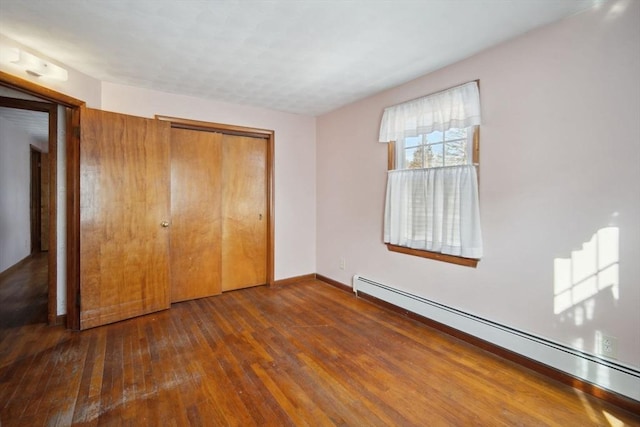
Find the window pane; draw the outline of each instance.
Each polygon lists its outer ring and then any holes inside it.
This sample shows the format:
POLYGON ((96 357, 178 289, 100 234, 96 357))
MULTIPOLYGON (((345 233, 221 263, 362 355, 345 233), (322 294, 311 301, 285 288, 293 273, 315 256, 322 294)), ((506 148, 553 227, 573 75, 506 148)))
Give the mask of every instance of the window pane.
POLYGON ((466 141, 459 141, 446 143, 445 148, 445 166, 450 166, 463 165, 468 164, 467 158, 466 145, 466 141))
POLYGON ((423 163, 424 151, 422 146, 418 147, 410 148, 405 150, 405 155, 404 164, 406 169, 410 169, 423 168, 423 163))
POLYGON ((444 166, 443 144, 435 144, 426 146, 426 163, 425 167, 437 167, 444 166))
POLYGON ((452 128, 448 130, 447 130, 444 135, 445 141, 460 139, 466 139, 467 135, 467 129, 465 128, 452 128))
POLYGON ((433 143, 442 142, 443 140, 443 132, 437 131, 435 131, 428 134, 427 135, 427 143, 433 143))
POLYGON ((413 137, 406 137, 404 141, 405 145, 406 148, 413 147, 417 146, 421 144, 422 137, 420 136, 417 136, 413 137))

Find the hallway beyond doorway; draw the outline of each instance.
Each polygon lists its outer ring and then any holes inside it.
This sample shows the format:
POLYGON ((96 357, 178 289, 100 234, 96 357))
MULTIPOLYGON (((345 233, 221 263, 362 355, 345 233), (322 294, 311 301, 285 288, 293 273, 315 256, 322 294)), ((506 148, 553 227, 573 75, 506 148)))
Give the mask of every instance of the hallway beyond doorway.
POLYGON ((48 284, 47 257, 47 252, 39 252, 27 258, 0 274, 0 299, 1 303, 0 316, 0 341, 9 328, 14 327, 47 322, 47 288, 48 284))

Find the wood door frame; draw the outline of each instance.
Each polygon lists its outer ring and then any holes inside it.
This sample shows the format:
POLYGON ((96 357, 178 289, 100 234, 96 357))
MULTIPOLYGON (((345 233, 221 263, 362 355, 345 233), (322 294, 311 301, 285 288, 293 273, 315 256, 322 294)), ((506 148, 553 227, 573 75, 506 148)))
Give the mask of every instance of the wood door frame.
POLYGON ((57 219, 58 215, 57 204, 57 122, 58 105, 66 107, 66 129, 67 209, 67 304, 66 327, 77 329, 79 322, 79 311, 77 307, 79 252, 79 205, 78 201, 79 187, 79 163, 78 159, 80 136, 74 125, 79 125, 80 111, 85 102, 5 72, 0 71, 0 85, 50 102, 30 101, 12 98, 6 98, 11 105, 20 105, 12 108, 32 109, 49 113, 49 149, 50 173, 49 186, 50 190, 49 215, 48 290, 48 324, 53 325, 59 323, 57 312, 57 219))
POLYGON ((42 244, 42 182, 41 166, 42 160, 42 151, 30 143, 30 218, 31 244, 30 255, 41 252, 42 244))
POLYGON ((266 172, 267 192, 266 196, 267 208, 267 258, 266 262, 267 282, 267 286, 274 286, 275 225, 274 196, 275 183, 274 168, 274 151, 275 132, 271 130, 224 124, 200 121, 166 116, 156 115, 156 119, 170 122, 172 128, 204 131, 211 132, 219 132, 225 134, 246 136, 265 139, 267 144, 267 157, 266 172))

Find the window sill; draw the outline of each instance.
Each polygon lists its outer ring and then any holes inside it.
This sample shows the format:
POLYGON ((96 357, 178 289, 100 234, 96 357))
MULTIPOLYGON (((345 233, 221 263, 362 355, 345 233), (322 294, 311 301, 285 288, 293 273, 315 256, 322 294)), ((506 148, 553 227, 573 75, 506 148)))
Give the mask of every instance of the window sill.
POLYGON ((411 255, 459 265, 476 268, 479 261, 479 259, 467 258, 457 256, 422 250, 414 249, 406 247, 389 244, 386 245, 389 251, 411 255))

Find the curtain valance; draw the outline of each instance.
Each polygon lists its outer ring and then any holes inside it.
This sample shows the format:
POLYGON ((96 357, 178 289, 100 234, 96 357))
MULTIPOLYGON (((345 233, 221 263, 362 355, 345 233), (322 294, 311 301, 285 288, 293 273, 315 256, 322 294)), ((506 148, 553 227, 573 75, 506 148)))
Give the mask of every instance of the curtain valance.
POLYGON ((474 81, 430 95, 387 108, 384 111, 380 127, 379 142, 399 141, 407 137, 426 134, 436 131, 445 131, 451 128, 462 128, 480 124, 481 120, 478 83, 474 81))

